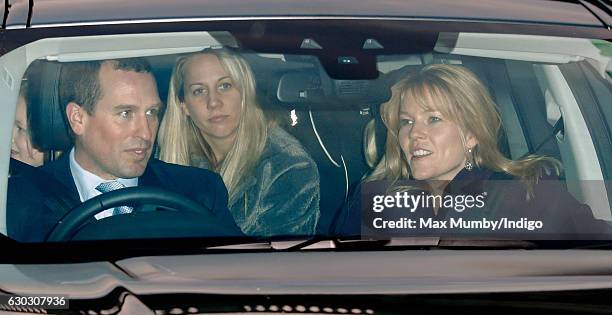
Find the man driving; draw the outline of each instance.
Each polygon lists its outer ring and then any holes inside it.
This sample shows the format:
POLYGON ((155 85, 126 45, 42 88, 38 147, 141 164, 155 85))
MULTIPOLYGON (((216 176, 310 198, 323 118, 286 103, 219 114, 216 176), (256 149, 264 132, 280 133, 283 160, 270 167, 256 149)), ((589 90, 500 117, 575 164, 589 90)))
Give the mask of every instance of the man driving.
MULTIPOLYGON (((214 223, 215 229, 222 227, 230 234, 239 233, 227 206, 227 191, 220 177, 214 173, 206 170, 169 164, 151 158, 163 105, 160 100, 155 79, 146 60, 141 58, 80 62, 63 65, 59 84, 60 104, 65 105, 65 118, 74 142, 73 148, 58 160, 47 164, 36 171, 43 177, 51 177, 50 185, 61 186, 76 205, 101 194, 126 187, 143 186, 158 187, 187 196, 210 210, 219 221, 214 223)), ((34 176, 23 176, 10 179, 7 206, 7 224, 9 236, 19 241, 32 242, 44 241, 54 226, 69 209, 62 209, 45 197, 49 192, 32 183, 34 176)), ((117 217, 134 212, 134 208, 126 205, 98 212, 91 221, 111 218, 118 222, 117 217)), ((149 215, 147 225, 153 217, 149 215)))

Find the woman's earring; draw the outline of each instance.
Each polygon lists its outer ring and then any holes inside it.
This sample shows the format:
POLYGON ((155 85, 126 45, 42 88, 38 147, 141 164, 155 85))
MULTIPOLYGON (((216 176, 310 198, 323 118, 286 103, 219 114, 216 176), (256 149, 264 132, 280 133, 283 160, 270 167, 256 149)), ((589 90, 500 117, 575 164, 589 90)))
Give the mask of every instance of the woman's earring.
POLYGON ((472 171, 474 166, 471 160, 472 156, 471 158, 472 149, 470 148, 469 147, 468 152, 469 156, 467 160, 465 165, 465 169, 468 171, 472 171))

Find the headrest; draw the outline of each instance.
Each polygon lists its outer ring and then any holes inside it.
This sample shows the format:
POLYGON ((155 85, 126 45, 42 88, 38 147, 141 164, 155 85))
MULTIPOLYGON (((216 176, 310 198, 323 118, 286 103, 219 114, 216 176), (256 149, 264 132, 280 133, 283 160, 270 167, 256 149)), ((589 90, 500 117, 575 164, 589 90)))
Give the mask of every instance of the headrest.
POLYGON ((380 109, 381 109, 381 105, 389 100, 391 96, 391 89, 394 84, 411 73, 420 70, 424 65, 407 65, 403 67, 392 71, 379 78, 376 83, 376 88, 382 96, 384 92, 385 97, 383 101, 379 103, 374 103, 370 108, 370 112, 373 117, 375 126, 375 138, 376 148, 379 161, 385 153, 387 137, 387 129, 382 120, 380 109))
POLYGON ((387 129, 382 120, 382 117, 380 113, 380 109, 382 104, 378 104, 371 107, 371 115, 373 116, 375 129, 374 134, 376 147, 376 151, 378 156, 377 159, 377 163, 384 156, 386 149, 387 133, 387 129))
POLYGON ((29 69, 28 80, 29 87, 28 92, 28 113, 31 125, 31 134, 32 140, 41 150, 64 150, 69 149, 72 145, 72 140, 68 131, 68 127, 65 117, 65 106, 59 102, 59 83, 61 68, 61 63, 51 62, 39 61, 32 64, 29 69))
POLYGON ((306 70, 302 71, 295 71, 287 73, 281 76, 277 88, 277 97, 279 101, 289 103, 315 103, 324 101, 324 94, 322 83, 319 74, 313 70, 306 70))

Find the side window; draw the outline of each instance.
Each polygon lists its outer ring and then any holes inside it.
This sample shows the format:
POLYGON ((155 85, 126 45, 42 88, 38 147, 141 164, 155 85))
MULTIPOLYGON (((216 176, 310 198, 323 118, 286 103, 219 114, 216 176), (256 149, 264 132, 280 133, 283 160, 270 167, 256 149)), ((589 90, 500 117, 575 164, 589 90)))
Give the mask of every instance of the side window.
POLYGON ((584 93, 583 89, 574 85, 578 82, 582 82, 586 79, 577 72, 577 63, 561 65, 533 65, 534 70, 537 76, 540 88, 545 99, 547 118, 550 122, 560 115, 563 119, 564 131, 555 135, 554 139, 559 149, 565 172, 568 190, 580 201, 588 204, 598 218, 611 219, 610 208, 605 185, 603 181, 604 177, 603 168, 597 153, 597 138, 601 136, 608 137, 608 135, 602 135, 598 126, 588 119, 595 109, 593 103, 582 102, 580 95, 584 93))
POLYGON ((612 156, 608 153, 612 151, 612 108, 608 102, 612 97, 612 92, 609 85, 606 80, 610 81, 609 73, 598 72, 591 64, 585 61, 560 68, 567 79, 571 89, 576 98, 586 120, 592 134, 599 162, 603 173, 604 179, 609 180, 612 176, 612 156))

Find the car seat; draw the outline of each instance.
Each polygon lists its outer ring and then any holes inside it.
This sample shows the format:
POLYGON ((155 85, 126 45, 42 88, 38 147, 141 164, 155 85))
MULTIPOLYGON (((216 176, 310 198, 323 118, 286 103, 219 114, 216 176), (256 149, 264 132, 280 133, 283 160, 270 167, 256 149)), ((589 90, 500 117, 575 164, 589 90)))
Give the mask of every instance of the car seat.
POLYGON ((30 86, 28 94, 29 106, 32 124, 31 129, 32 140, 43 150, 50 152, 49 156, 53 157, 55 151, 64 151, 72 148, 72 139, 69 135, 67 122, 65 119, 65 110, 59 99, 59 81, 61 70, 61 64, 57 62, 37 61, 30 65, 30 86))
POLYGON ((311 68, 283 73, 278 80, 275 100, 290 119, 289 125, 285 128, 300 141, 316 162, 320 175, 320 189, 321 193, 320 208, 321 214, 317 229, 319 235, 333 235, 335 222, 353 187, 359 183, 368 168, 362 150, 362 131, 371 118, 370 105, 381 102, 387 96, 380 93, 380 89, 375 87, 374 81, 346 80, 331 80, 322 69, 311 68))

